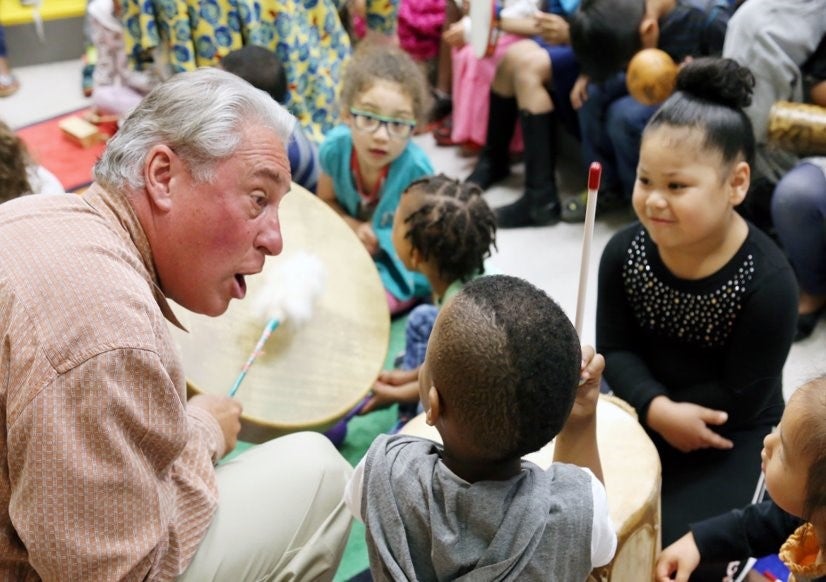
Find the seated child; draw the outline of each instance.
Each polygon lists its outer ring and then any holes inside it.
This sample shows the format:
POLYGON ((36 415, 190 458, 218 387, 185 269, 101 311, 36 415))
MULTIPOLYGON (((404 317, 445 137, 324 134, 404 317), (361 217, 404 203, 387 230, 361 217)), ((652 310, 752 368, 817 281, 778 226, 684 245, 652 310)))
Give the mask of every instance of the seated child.
POLYGON ((142 70, 136 70, 130 67, 124 45, 123 28, 119 16, 119 3, 112 0, 90 0, 87 10, 91 37, 96 49, 97 58, 94 68, 92 98, 96 116, 103 117, 110 115, 120 118, 124 117, 135 108, 145 95, 160 82, 160 77, 152 62, 142 65, 142 70))
POLYGON ((396 252, 406 267, 427 277, 433 291, 433 304, 419 305, 410 312, 406 328, 406 343, 402 369, 382 372, 372 390, 372 397, 362 409, 363 414, 396 402, 401 403, 400 416, 403 422, 415 413, 419 400, 418 379, 419 367, 423 361, 428 340, 439 309, 467 283, 485 272, 484 262, 495 245, 495 215, 485 201, 479 188, 471 183, 461 183, 442 174, 415 181, 403 192, 394 218, 393 241, 396 252))
POLYGON ((392 224, 401 194, 412 181, 433 173, 431 164, 424 151, 410 140, 413 130, 425 112, 428 98, 427 83, 420 69, 406 53, 389 46, 377 46, 362 43, 349 63, 343 77, 341 93, 342 115, 345 122, 328 133, 319 150, 321 169, 317 191, 318 196, 338 212, 354 231, 373 258, 385 289, 391 313, 401 313, 432 291, 424 275, 410 271, 397 255, 392 242, 392 224))
POLYGON ((634 407, 657 448, 662 466, 662 544, 667 545, 684 534, 691 523, 752 502, 760 474, 757 457, 765 436, 779 420, 783 409, 782 372, 792 341, 796 317, 797 289, 792 269, 776 244, 735 211, 748 192, 755 143, 751 127, 742 107, 749 102, 753 78, 751 72, 730 59, 696 59, 680 68, 674 93, 653 116, 643 132, 632 205, 639 220, 615 234, 607 243, 600 262, 596 326, 598 350, 607 358, 606 380, 615 393, 634 407))
POLYGON ((25 195, 41 193, 52 194, 64 193, 64 188, 57 178, 47 169, 33 161, 24 143, 6 123, 0 120, 0 203, 25 195))
POLYGON ((345 502, 356 517, 364 521, 373 580, 453 580, 459 578, 485 580, 585 580, 592 568, 610 562, 616 548, 616 535, 608 513, 596 439, 595 408, 604 360, 590 348, 580 349, 576 332, 561 308, 542 291, 521 279, 493 274, 468 283, 438 314, 420 376, 420 394, 429 424, 438 430, 444 444, 406 435, 378 436, 357 468, 345 492, 345 502), (546 471, 520 457, 544 446, 557 435, 553 464, 546 471), (596 473, 571 465, 570 461, 579 461, 596 473))
MULTIPOLYGON (((287 80, 284 66, 274 52, 263 47, 254 45, 247 45, 240 49, 230 52, 221 60, 220 67, 242 78, 257 88, 269 94, 274 100, 283 105, 287 99, 287 80)), ((306 135, 303 129, 296 123, 287 151, 293 181, 314 193, 316 189, 319 171, 317 147, 306 135)))
POLYGON ((751 506, 730 516, 719 516, 694 525, 703 536, 695 539, 695 532, 687 534, 663 550, 657 561, 655 575, 658 582, 665 582, 675 576, 677 580, 687 580, 701 562, 719 555, 719 547, 739 549, 736 543, 726 542, 747 536, 748 541, 739 547, 756 548, 758 556, 767 553, 766 544, 776 543, 785 530, 787 535, 797 527, 780 550, 780 557, 793 574, 789 582, 808 582, 826 576, 826 429, 822 420, 826 417, 826 377, 821 377, 798 388, 790 398, 778 429, 766 437, 761 455, 767 489, 773 501, 751 506), (713 524, 716 532, 710 535, 708 524, 713 524), (795 517, 809 522, 801 525, 795 517))

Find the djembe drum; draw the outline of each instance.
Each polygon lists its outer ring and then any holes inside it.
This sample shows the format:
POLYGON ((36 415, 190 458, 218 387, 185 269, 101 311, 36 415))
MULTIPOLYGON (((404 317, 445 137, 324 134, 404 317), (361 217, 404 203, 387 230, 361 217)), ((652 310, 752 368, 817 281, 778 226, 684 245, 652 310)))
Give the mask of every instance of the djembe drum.
POLYGON ((485 58, 494 54, 500 31, 498 27, 497 8, 497 0, 470 0, 469 17, 471 22, 470 35, 470 42, 474 56, 479 59, 485 58))
MULTIPOLYGON (((290 194, 280 203, 280 217, 284 246, 281 255, 267 258, 264 270, 278 268, 278 264, 298 251, 318 256, 326 268, 325 290, 314 306, 312 319, 299 327, 288 320, 273 333, 242 383, 236 396, 243 404, 241 440, 259 443, 290 432, 302 430, 325 430, 342 418, 365 396, 380 372, 387 352, 390 324, 387 302, 374 262, 348 225, 323 202, 293 182, 290 194)), ((224 315, 214 318, 194 314, 175 304, 174 309, 188 333, 170 326, 181 353, 190 393, 227 394, 256 343, 267 321, 252 311, 252 298, 263 289, 265 276, 248 277, 248 291, 246 300, 232 302, 224 315)))
POLYGON ((770 143, 799 155, 826 155, 826 107, 808 104, 780 101, 774 104, 770 110, 768 128, 768 139, 770 143))
MULTIPOLYGON (((618 544, 615 556, 609 565, 593 570, 588 582, 638 582, 651 579, 656 557, 660 547, 660 503, 661 469, 657 450, 637 420, 635 412, 627 403, 615 397, 602 395, 597 406, 597 437, 611 517, 617 529, 618 544)), ((441 443, 440 436, 436 429, 427 425, 424 414, 420 414, 402 428, 401 433, 430 439, 441 443)), ((546 469, 552 462, 554 445, 553 441, 540 450, 524 457, 546 469)))

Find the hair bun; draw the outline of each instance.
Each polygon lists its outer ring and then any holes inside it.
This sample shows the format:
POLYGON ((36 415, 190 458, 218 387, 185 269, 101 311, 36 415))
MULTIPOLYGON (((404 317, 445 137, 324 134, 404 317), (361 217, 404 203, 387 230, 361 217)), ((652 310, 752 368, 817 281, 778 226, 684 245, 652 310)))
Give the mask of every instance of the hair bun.
POLYGON ((681 68, 676 81, 676 89, 693 97, 726 106, 735 109, 741 109, 750 105, 755 81, 754 77, 749 69, 728 58, 700 58, 687 63, 681 68))

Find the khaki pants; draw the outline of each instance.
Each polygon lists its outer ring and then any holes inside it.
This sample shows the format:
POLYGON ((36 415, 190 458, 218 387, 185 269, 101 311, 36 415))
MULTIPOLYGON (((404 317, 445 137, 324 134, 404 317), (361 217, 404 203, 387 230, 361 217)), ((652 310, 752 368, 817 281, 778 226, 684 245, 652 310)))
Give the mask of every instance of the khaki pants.
POLYGON ((316 433, 298 433, 276 439, 255 447, 217 468, 219 506, 213 521, 191 564, 178 580, 187 582, 226 581, 303 581, 332 580, 348 538, 352 516, 342 502, 344 488, 353 470, 324 436, 316 433))

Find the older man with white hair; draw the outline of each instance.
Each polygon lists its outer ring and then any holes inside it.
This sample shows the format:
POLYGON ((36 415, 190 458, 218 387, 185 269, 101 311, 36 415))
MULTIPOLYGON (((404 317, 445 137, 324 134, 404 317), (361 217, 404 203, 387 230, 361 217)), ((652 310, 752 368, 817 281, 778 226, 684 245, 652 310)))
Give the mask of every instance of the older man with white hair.
POLYGON ((0 459, 0 578, 23 580, 265 580, 331 580, 346 541, 351 521, 340 501, 351 468, 322 435, 293 434, 262 445, 217 468, 213 465, 235 446, 240 426, 241 404, 227 397, 201 395, 186 401, 185 375, 166 322, 176 322, 166 298, 196 312, 216 317, 246 294, 246 278, 261 271, 266 257, 283 249, 277 207, 290 188, 290 170, 285 147, 295 120, 271 98, 227 72, 204 69, 175 76, 148 95, 112 139, 95 169, 95 182, 84 195, 30 196, 0 205, 0 459))

